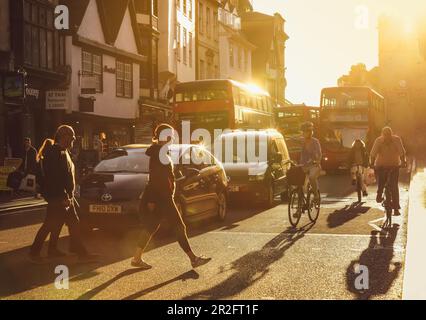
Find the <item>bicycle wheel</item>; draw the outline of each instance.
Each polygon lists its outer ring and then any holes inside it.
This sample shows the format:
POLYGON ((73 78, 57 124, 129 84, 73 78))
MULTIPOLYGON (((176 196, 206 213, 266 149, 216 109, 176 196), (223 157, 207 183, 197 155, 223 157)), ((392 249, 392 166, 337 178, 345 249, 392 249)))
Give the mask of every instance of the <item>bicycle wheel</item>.
POLYGON ((319 216, 321 202, 321 198, 319 196, 318 199, 320 200, 316 201, 315 200, 315 196, 312 189, 310 188, 309 187, 308 196, 308 215, 311 221, 312 222, 316 222, 319 216))
POLYGON ((302 193, 299 188, 295 189, 294 189, 290 192, 288 206, 288 213, 290 224, 294 227, 296 227, 300 220, 302 214, 303 202, 303 197, 302 193))

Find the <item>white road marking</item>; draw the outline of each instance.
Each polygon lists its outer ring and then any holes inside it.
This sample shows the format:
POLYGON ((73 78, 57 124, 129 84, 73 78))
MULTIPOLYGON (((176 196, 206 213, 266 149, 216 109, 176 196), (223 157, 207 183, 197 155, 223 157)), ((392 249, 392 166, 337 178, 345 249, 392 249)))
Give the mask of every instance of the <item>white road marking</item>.
POLYGON ((3 217, 17 215, 21 215, 25 213, 32 212, 33 214, 38 213, 40 212, 37 212, 46 208, 33 208, 31 209, 27 209, 14 212, 2 214, 1 213, 0 211, 0 217, 3 217))
MULTIPOLYGON (((211 231, 213 232, 209 232, 209 234, 223 234, 244 235, 269 235, 267 236, 274 235, 279 235, 282 233, 272 232, 242 232, 222 231, 211 231)), ((359 237, 370 238, 371 236, 372 235, 358 234, 334 234, 314 233, 306 233, 302 235, 305 236, 317 236, 344 237, 359 237)), ((289 233, 291 232, 288 233, 289 235, 296 234, 298 233, 289 233)), ((384 237, 383 235, 379 235, 379 237, 384 237)))

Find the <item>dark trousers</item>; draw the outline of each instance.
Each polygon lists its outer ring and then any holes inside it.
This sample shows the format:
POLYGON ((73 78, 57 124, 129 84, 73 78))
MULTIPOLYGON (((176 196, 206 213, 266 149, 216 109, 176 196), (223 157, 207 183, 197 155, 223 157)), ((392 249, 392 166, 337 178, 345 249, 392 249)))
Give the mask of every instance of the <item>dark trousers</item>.
POLYGON ((143 249, 145 249, 151 239, 159 229, 162 223, 166 222, 173 230, 180 246, 184 252, 190 252, 191 250, 188 239, 185 225, 172 197, 167 197, 155 202, 155 208, 151 213, 145 205, 143 217, 143 229, 141 233, 138 246, 143 249))
POLYGON ((73 251, 79 255, 87 254, 87 251, 82 241, 78 217, 77 217, 75 209, 73 205, 68 209, 64 207, 62 203, 58 202, 49 202, 47 206, 46 218, 38 232, 31 248, 31 254, 36 255, 40 254, 43 244, 50 232, 49 246, 48 248, 49 252, 54 252, 57 248, 58 239, 63 225, 65 224, 68 226, 71 239, 71 244, 73 251))
POLYGON ((388 180, 389 178, 389 183, 386 195, 387 199, 391 198, 391 208, 395 210, 401 209, 400 205, 399 184, 399 167, 378 167, 376 170, 378 181, 378 194, 382 195, 388 180))

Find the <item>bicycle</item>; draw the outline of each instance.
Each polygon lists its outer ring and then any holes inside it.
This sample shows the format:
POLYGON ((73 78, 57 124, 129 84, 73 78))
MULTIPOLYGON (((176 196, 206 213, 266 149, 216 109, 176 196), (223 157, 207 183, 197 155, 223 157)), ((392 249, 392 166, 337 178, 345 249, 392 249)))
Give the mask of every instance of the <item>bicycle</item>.
POLYGON ((298 165, 291 161, 288 162, 292 164, 292 167, 289 171, 290 175, 288 175, 289 189, 289 195, 288 212, 290 224, 295 228, 298 224, 302 215, 307 211, 309 218, 312 223, 316 222, 319 216, 321 201, 319 189, 318 199, 316 202, 312 187, 307 176, 303 170, 304 166, 298 165), (304 192, 304 186, 307 190, 306 196, 304 192), (292 169, 294 173, 290 173, 292 169))
POLYGON ((386 219, 383 225, 382 226, 384 229, 392 227, 392 217, 393 205, 392 192, 390 182, 390 178, 391 174, 394 170, 398 170, 404 166, 394 166, 396 167, 380 168, 376 170, 385 170, 386 180, 384 187, 384 192, 385 196, 382 202, 382 206, 384 207, 386 215, 386 219))

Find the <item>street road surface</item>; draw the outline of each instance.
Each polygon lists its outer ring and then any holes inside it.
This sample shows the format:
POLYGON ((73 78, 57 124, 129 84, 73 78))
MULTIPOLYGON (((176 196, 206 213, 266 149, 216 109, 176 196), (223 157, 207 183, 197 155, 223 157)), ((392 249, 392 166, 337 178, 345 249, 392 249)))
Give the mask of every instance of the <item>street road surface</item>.
MULTIPOLYGON (((145 260, 154 266, 151 270, 143 271, 131 268, 130 261, 138 235, 137 230, 133 230, 121 237, 96 230, 87 241, 89 249, 102 255, 101 261, 93 264, 79 264, 74 255, 39 266, 31 264, 27 258, 28 251, 43 218, 44 210, 17 212, 0 216, 0 299, 7 299, 345 299, 401 299, 402 291, 406 237, 406 222, 409 174, 402 174, 401 192, 402 216, 394 218, 394 227, 387 233, 379 228, 383 221, 383 209, 375 201, 375 186, 370 187, 370 195, 362 205, 354 206, 356 195, 347 175, 323 176, 320 181, 323 203, 319 219, 315 225, 310 225, 307 215, 302 218, 297 230, 292 229, 288 221, 287 204, 277 201, 276 206, 267 210, 238 205, 230 209, 226 222, 209 221, 197 226, 188 226, 190 241, 195 251, 213 258, 211 262, 195 271, 191 269, 189 262, 171 235, 157 236, 145 256, 145 260), (60 264, 67 265, 70 273, 69 290, 58 290, 55 286, 55 267, 60 264), (358 291, 354 285, 357 275, 353 269, 356 264, 367 266, 369 275, 368 290, 358 291)), ((60 245, 65 252, 68 244, 67 229, 63 228, 60 245)))

